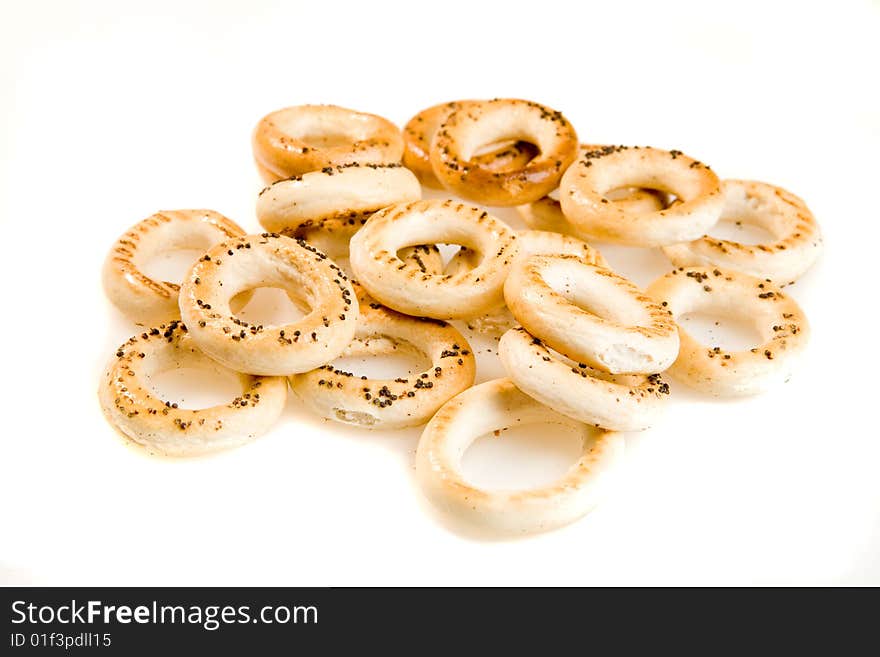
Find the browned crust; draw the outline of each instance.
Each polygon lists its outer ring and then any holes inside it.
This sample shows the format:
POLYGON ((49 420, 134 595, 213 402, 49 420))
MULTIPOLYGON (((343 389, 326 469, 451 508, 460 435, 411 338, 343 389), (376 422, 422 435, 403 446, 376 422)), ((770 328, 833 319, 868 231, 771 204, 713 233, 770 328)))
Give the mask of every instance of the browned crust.
POLYGON ((564 172, 577 157, 578 144, 576 131, 561 113, 530 101, 515 99, 496 99, 472 104, 452 112, 436 133, 431 148, 431 159, 435 175, 444 186, 464 198, 489 205, 508 206, 531 202, 548 194, 557 186, 564 172), (478 121, 483 108, 503 107, 507 104, 525 105, 532 110, 532 121, 553 123, 556 137, 556 144, 536 144, 541 152, 522 167, 500 170, 492 168, 475 158, 463 160, 458 141, 458 129, 464 123, 478 121))
POLYGON ((263 178, 272 183, 273 176, 277 180, 332 166, 354 162, 367 163, 391 163, 400 161, 403 151, 403 140, 399 129, 391 122, 380 116, 330 105, 303 105, 279 110, 263 117, 255 128, 252 139, 254 157, 263 178), (341 146, 320 148, 310 144, 303 139, 304 135, 288 134, 278 123, 277 116, 283 112, 333 112, 339 115, 347 114, 355 121, 370 123, 371 136, 365 139, 353 140, 341 146))

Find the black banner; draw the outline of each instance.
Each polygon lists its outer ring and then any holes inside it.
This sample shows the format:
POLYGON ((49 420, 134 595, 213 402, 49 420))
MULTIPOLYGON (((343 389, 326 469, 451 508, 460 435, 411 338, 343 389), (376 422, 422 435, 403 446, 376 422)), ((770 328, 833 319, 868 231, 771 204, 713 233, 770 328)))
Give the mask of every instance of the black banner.
POLYGON ((0 654, 137 654, 158 649, 169 655, 188 650, 221 650, 223 654, 274 654, 281 650, 306 650, 308 654, 338 654, 342 649, 403 647, 417 653, 428 647, 451 646, 469 655, 467 644, 473 637, 490 638, 496 649, 506 646, 520 648, 526 643, 549 650, 574 642, 587 651, 599 641, 629 653, 649 640, 655 648, 695 646, 706 649, 700 654, 714 654, 716 644, 754 649, 753 637, 759 636, 764 650, 774 644, 788 654, 794 644, 808 638, 813 649, 821 645, 824 634, 837 653, 875 620, 876 608, 873 604, 842 617, 844 606, 813 602, 814 592, 765 590, 760 592, 695 590, 531 589, 322 589, 294 588, 9 588, 0 589, 4 633, 0 640, 0 654), (849 627, 832 632, 835 612, 849 627))

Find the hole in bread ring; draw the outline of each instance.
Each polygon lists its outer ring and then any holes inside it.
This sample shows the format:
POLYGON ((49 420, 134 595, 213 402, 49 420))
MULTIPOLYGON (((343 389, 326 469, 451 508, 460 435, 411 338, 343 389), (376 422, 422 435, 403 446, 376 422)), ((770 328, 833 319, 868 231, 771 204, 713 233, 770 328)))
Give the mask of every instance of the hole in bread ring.
POLYGON ((549 350, 545 344, 520 326, 505 333, 499 343, 498 354, 508 374, 518 387, 537 400, 564 415, 585 423, 616 431, 641 431, 651 426, 662 412, 668 398, 669 387, 658 374, 642 375, 613 375, 590 367, 585 363, 571 363, 549 350))
POLYGON ((727 351, 719 347, 700 344, 679 325, 680 349, 678 357, 668 371, 670 375, 693 388, 718 396, 740 396, 760 393, 777 383, 788 379, 795 361, 806 346, 809 330, 806 318, 798 305, 771 282, 728 270, 713 268, 679 268, 655 281, 647 290, 675 318, 694 312, 708 312, 723 316, 741 317, 752 321, 764 342, 747 350, 727 351))
POLYGON ((284 375, 310 370, 337 357, 354 336, 359 305, 347 276, 332 260, 309 244, 273 233, 243 237, 216 245, 194 265, 181 288, 180 309, 194 339, 203 351, 231 369, 261 375, 284 375), (281 326, 253 325, 236 317, 229 307, 230 298, 243 291, 259 287, 278 287, 297 297, 310 308, 310 312, 295 322, 281 326))
MULTIPOLYGON (((461 100, 439 104, 426 109, 415 115, 403 128, 404 147, 403 164, 414 173, 422 184, 433 189, 443 189, 443 186, 435 176, 430 158, 430 146, 435 133, 452 112, 476 101, 461 100)), ((521 168, 539 154, 539 150, 534 144, 519 140, 506 140, 500 143, 489 144, 476 152, 473 157, 474 162, 493 171, 500 171, 521 168)))
POLYGON ((416 459, 416 475, 426 497, 438 508, 460 520, 498 533, 529 533, 549 530, 570 523, 592 510, 600 500, 609 479, 622 459, 625 446, 622 434, 601 430, 597 431, 558 414, 520 391, 511 380, 506 378, 489 381, 466 390, 446 403, 429 422, 420 438, 416 459), (476 438, 486 433, 515 426, 532 425, 547 422, 577 426, 584 440, 581 458, 558 480, 547 486, 523 490, 490 490, 469 484, 462 473, 461 460, 466 450, 476 438))
POLYGON ((241 394, 227 403, 201 409, 184 409, 173 403, 161 400, 151 390, 150 377, 170 369, 196 364, 223 370, 216 362, 210 360, 200 351, 183 323, 172 321, 133 337, 121 346, 105 371, 98 391, 102 408, 110 423, 134 442, 168 456, 187 456, 207 453, 238 446, 266 432, 279 417, 286 403, 287 385, 284 377, 265 377, 236 374, 241 384, 241 394))
POLYGON ((103 287, 110 301, 129 318, 138 323, 148 325, 179 318, 178 297, 179 283, 156 280, 144 273, 143 266, 158 253, 181 249, 203 251, 224 239, 244 235, 245 231, 226 217, 212 210, 178 210, 159 212, 137 223, 117 240, 105 260, 102 273, 103 287))
POLYGON ((677 266, 703 266, 727 268, 761 278, 768 278, 782 284, 796 280, 814 264, 822 249, 822 239, 816 219, 801 199, 783 189, 761 182, 737 180, 724 180, 721 187, 724 204, 720 221, 741 223, 756 225, 769 231, 775 239, 756 244, 749 244, 706 236, 693 241, 663 247, 665 255, 677 266))
POLYGON ((669 151, 646 147, 608 146, 584 154, 565 173, 560 184, 560 203, 564 215, 579 233, 588 238, 633 246, 653 247, 697 239, 706 233, 717 221, 721 214, 723 202, 718 178, 707 166, 675 150, 669 151), (637 187, 657 190, 676 196, 676 203, 654 212, 632 212, 609 200, 605 194, 620 187, 637 187))
POLYGON ((252 139, 254 156, 260 173, 267 183, 331 166, 355 162, 379 164, 396 163, 400 161, 403 151, 403 140, 399 130, 393 123, 381 117, 332 105, 302 105, 282 109, 271 113, 262 118, 256 127, 252 139))
POLYGON ((406 314, 444 319, 452 319, 477 315, 501 304, 503 281, 516 250, 515 232, 483 210, 450 200, 431 200, 393 206, 377 212, 351 240, 350 251, 351 265, 357 279, 370 295, 385 305, 406 314), (455 275, 421 272, 408 266, 396 254, 404 247, 416 244, 460 244, 486 255, 477 267, 455 275))
POLYGON ((359 294, 361 310, 356 336, 341 357, 380 356, 395 353, 398 349, 415 350, 427 357, 431 364, 424 371, 390 379, 375 379, 340 369, 331 363, 309 372, 290 377, 291 388, 305 404, 322 417, 366 428, 400 428, 424 424, 449 399, 472 385, 475 377, 475 357, 464 337, 452 326, 442 321, 406 316, 382 306, 359 294))
POLYGON ((488 101, 473 102, 452 112, 437 131, 431 144, 430 155, 434 173, 443 186, 463 198, 487 205, 510 206, 531 202, 546 195, 557 186, 563 173, 576 158, 578 145, 576 131, 561 113, 533 102, 515 99, 497 99, 488 101), (520 140, 535 144, 540 152, 521 167, 497 170, 474 158, 483 146, 507 140, 520 140))
POLYGON ((523 327, 561 353, 575 360, 612 373, 649 373, 663 371, 675 360, 678 352, 678 336, 675 323, 663 309, 628 280, 603 267, 590 264, 574 256, 534 256, 512 268, 504 287, 506 304, 523 327))

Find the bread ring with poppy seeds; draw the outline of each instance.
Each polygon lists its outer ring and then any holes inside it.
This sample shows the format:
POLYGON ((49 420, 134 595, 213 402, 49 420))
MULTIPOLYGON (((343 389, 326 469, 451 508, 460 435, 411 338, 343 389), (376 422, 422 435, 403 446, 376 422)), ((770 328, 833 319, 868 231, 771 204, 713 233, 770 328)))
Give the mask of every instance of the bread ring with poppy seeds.
POLYGON ((208 355, 233 370, 260 375, 286 375, 311 370, 330 361, 342 352, 354 336, 359 308, 351 284, 342 270, 324 254, 302 240, 297 241, 272 232, 229 240, 212 248, 193 266, 181 287, 180 311, 196 344, 208 355), (253 325, 236 317, 229 307, 229 300, 238 293, 260 287, 278 287, 303 300, 310 310, 303 318, 283 326, 253 325))
POLYGON ((774 235, 775 241, 756 244, 747 244, 705 236, 693 241, 663 247, 664 252, 674 265, 688 267, 692 266, 717 267, 739 271, 762 279, 768 278, 781 284, 795 281, 812 266, 822 251, 822 238, 816 219, 802 200, 784 189, 760 182, 737 180, 726 180, 721 183, 724 203, 721 219, 760 226, 774 235))
POLYGON ((506 332, 499 341, 498 354, 508 375, 521 390, 541 403, 570 418, 605 429, 628 432, 647 429, 654 424, 663 412, 669 396, 669 387, 658 373, 647 375, 613 375, 591 367, 585 363, 569 363, 549 350, 545 344, 520 326, 506 332))
POLYGON ((397 126, 381 117, 332 105, 299 105, 278 110, 263 117, 256 126, 253 136, 253 153, 260 173, 268 183, 332 166, 355 162, 378 164, 399 163, 403 152, 403 139, 397 126))
POLYGON ((479 208, 448 200, 422 201, 392 206, 376 212, 350 242, 350 261, 355 277, 371 296, 388 307, 406 314, 444 319, 452 319, 477 315, 501 304, 503 282, 516 251, 516 233, 499 220, 479 208), (417 271, 400 260, 398 252, 405 247, 417 244, 460 244, 486 254, 476 268, 453 275, 417 271))
POLYGON ((678 353, 679 341, 675 323, 663 308, 626 279, 607 268, 596 266, 574 256, 534 256, 512 267, 504 287, 505 300, 514 317, 531 333, 556 350, 573 360, 616 374, 645 374, 663 371, 674 362, 678 353))
MULTIPOLYGON (((517 211, 525 223, 532 229, 555 232, 576 237, 580 234, 566 218, 562 211, 560 202, 548 195, 531 203, 517 206, 517 211)), ((632 187, 609 191, 606 195, 613 203, 629 212, 638 214, 659 211, 665 207, 663 194, 658 191, 632 187)))
POLYGON ((717 396, 741 396, 757 394, 789 378, 796 360, 807 344, 809 328, 806 318, 797 303, 771 282, 728 270, 693 267, 677 269, 653 282, 647 290, 676 319, 691 312, 709 312, 724 316, 741 317, 752 322, 764 341, 749 350, 731 351, 701 344, 679 325, 680 349, 678 357, 668 371, 671 376, 693 388, 717 396))
MULTIPOLYGON (((403 164, 412 171, 423 185, 435 189, 444 189, 434 173, 430 157, 430 148, 435 133, 451 113, 475 101, 462 100, 442 103, 423 110, 414 116, 403 128, 404 147, 403 164)), ((539 153, 537 147, 526 141, 508 141, 489 145, 480 153, 474 155, 473 159, 478 165, 497 171, 523 167, 539 153)))
POLYGON ((559 198, 563 213, 579 234, 587 238, 632 246, 653 247, 697 239, 707 233, 720 217, 723 205, 719 179, 709 167, 676 150, 668 151, 647 147, 609 146, 583 154, 565 173, 559 187, 559 198), (639 187, 657 190, 676 196, 676 202, 655 212, 633 213, 606 198, 607 192, 623 187, 639 187))
POLYGON ((404 315, 378 304, 363 293, 358 293, 360 312, 355 338, 341 355, 342 357, 381 356, 403 351, 413 351, 429 360, 431 364, 425 371, 387 380, 363 377, 338 369, 331 362, 312 371, 290 377, 291 390, 313 411, 325 418, 364 428, 400 428, 425 424, 447 400, 473 385, 476 366, 474 356, 467 342, 457 329, 443 321, 404 315))
POLYGON ((318 225, 326 221, 336 219, 344 221, 357 216, 369 215, 387 206, 418 200, 421 196, 421 189, 418 180, 412 172, 398 164, 383 165, 354 163, 346 165, 333 166, 276 182, 261 190, 256 207, 257 220, 268 232, 289 232, 292 236, 300 228, 318 225))
POLYGON ((443 186, 464 199, 491 206, 513 206, 531 202, 544 196, 557 187, 563 173, 577 157, 578 140, 575 130, 561 113, 534 102, 516 99, 497 99, 471 103, 451 113, 435 134, 431 145, 430 156, 434 173, 443 186), (508 140, 525 141, 536 145, 540 153, 521 167, 496 171, 473 158, 485 146, 508 140))
MULTIPOLYGON (((578 233, 565 217, 558 200, 548 195, 528 204, 517 206, 517 211, 525 223, 532 229, 556 232, 578 237, 578 233)), ((606 197, 627 211, 634 213, 652 212, 663 209, 666 205, 665 195, 657 190, 646 189, 635 187, 626 187, 607 192, 606 197)), ((578 159, 589 152, 606 148, 603 146, 588 144, 580 144, 578 154, 578 159)))
POLYGON ((159 399, 151 389, 150 377, 168 370, 196 364, 210 366, 222 375, 226 369, 206 357, 198 348, 182 322, 172 321, 134 336, 120 347, 104 373, 98 392, 102 408, 110 423, 132 441, 166 456, 192 456, 239 446, 266 432, 280 416, 287 399, 287 383, 283 377, 266 377, 237 374, 242 388, 242 393, 228 403, 202 409, 184 409, 173 403, 159 399))

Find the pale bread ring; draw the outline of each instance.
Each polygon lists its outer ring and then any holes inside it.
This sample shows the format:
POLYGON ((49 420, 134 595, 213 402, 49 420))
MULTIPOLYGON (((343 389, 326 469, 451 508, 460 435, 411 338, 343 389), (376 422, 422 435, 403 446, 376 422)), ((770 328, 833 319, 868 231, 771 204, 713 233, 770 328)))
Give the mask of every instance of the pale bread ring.
POLYGON ((573 256, 534 256, 512 267, 504 287, 505 300, 514 317, 530 332, 556 350, 572 359, 612 373, 644 374, 663 371, 674 362, 678 353, 679 341, 675 323, 660 306, 628 280, 606 268, 594 265, 573 256))
POLYGON ((351 285, 343 271, 324 254, 305 242, 270 233, 244 237, 218 244, 193 266, 181 288, 180 297, 181 314, 199 348, 211 357, 233 370, 262 375, 286 375, 310 370, 337 357, 354 337, 359 307, 351 285), (252 325, 236 317, 229 307, 229 299, 242 291, 260 287, 278 287, 303 300, 311 311, 296 322, 282 326, 252 325))
MULTIPOLYGON (((517 253, 513 260, 512 267, 534 255, 570 255, 579 257, 592 264, 607 268, 607 263, 601 253, 585 242, 576 238, 552 232, 533 230, 522 230, 517 232, 517 253)), ((517 321, 505 305, 489 313, 468 319, 467 324, 469 329, 497 337, 516 325, 517 321)), ((467 248, 467 250, 461 250, 454 255, 444 271, 448 274, 455 274, 477 266, 482 255, 467 248)))
POLYGON ((646 292, 659 301, 675 319, 694 311, 716 313, 723 316, 741 317, 750 320, 765 341, 752 349, 732 352, 700 344, 679 325, 680 349, 678 358, 668 371, 671 376, 693 388, 718 396, 741 396, 757 394, 789 378, 794 363, 808 342, 809 330, 806 318, 797 303, 771 282, 728 270, 708 268, 680 268, 653 282, 646 292))
MULTIPOLYGON (((461 100, 439 104, 423 110, 414 116, 403 128, 403 135, 405 146, 403 157, 403 164, 412 171, 423 185, 435 189, 443 189, 443 186, 435 176, 430 158, 430 147, 434 134, 452 112, 474 101, 461 100)), ((521 141, 507 141, 500 144, 491 144, 485 152, 474 156, 474 161, 481 165, 496 171, 521 167, 525 165, 538 154, 538 150, 532 143, 521 141)))
POLYGON ((709 167, 675 150, 668 151, 647 147, 608 146, 585 154, 567 170, 559 187, 560 204, 564 215, 579 233, 588 238, 632 246, 655 247, 696 239, 707 233, 720 217, 723 204, 719 180, 709 167), (658 190, 676 196, 676 203, 655 212, 643 213, 630 212, 606 198, 607 191, 622 187, 638 187, 658 190))
POLYGON ((400 428, 425 424, 446 401, 473 385, 476 368, 475 357, 464 337, 451 325, 443 321, 407 316, 382 306, 359 292, 360 312, 356 337, 340 356, 382 356, 402 349, 416 352, 432 361, 430 367, 423 372, 387 380, 360 377, 338 369, 331 363, 309 372, 290 377, 291 389, 311 410, 325 418, 364 428, 400 428))
POLYGON ((431 200, 393 206, 377 212, 352 239, 350 245, 350 262, 356 277, 370 295, 388 307, 410 315, 449 319, 473 316, 497 306, 502 302, 502 288, 510 263, 516 252, 515 232, 483 210, 450 200, 431 200), (420 272, 402 262, 397 255, 401 248, 415 244, 443 244, 461 244, 487 255, 474 269, 454 275, 420 272))
POLYGON ((253 152, 260 174, 267 183, 331 166, 355 162, 379 164, 396 163, 400 161, 403 151, 403 140, 399 130, 393 123, 381 117, 332 105, 302 105, 282 109, 271 113, 262 118, 256 127, 253 136, 253 152))
POLYGON ((440 510, 470 524, 493 532, 522 534, 550 530, 573 522, 593 509, 601 499, 611 476, 622 461, 625 445, 622 434, 601 430, 592 430, 558 414, 520 391, 511 380, 506 378, 489 381, 468 389, 445 404, 426 426, 419 442, 416 458, 416 476, 427 499, 440 510), (485 490, 469 484, 461 473, 461 460, 469 445, 482 434, 515 426, 534 424, 542 422, 573 426, 581 430, 584 443, 583 455, 562 477, 548 486, 523 490, 485 490))
POLYGON ((279 417, 286 403, 287 383, 283 377, 265 377, 237 374, 242 386, 242 394, 228 403, 197 410, 183 409, 157 398, 147 382, 150 376, 175 368, 185 367, 194 361, 212 366, 220 373, 226 369, 201 354, 183 322, 172 321, 133 337, 121 346, 105 371, 98 392, 102 408, 110 423, 131 440, 163 455, 172 456, 191 456, 239 446, 266 432, 279 417))
POLYGON ((421 189, 418 180, 412 172, 398 164, 382 165, 353 163, 346 165, 329 167, 276 182, 261 191, 256 206, 257 219, 266 230, 272 232, 294 232, 303 227, 319 224, 323 221, 335 219, 347 220, 359 215, 372 214, 380 209, 394 204, 414 201, 421 198, 421 189))
POLYGON ((585 363, 568 364, 550 351, 544 344, 520 326, 506 332, 499 341, 498 353, 504 367, 515 384, 527 394, 563 415, 585 423, 616 431, 640 431, 652 426, 663 411, 669 395, 669 387, 657 373, 648 375, 613 375, 591 368, 585 363))
POLYGON ((769 278, 781 284, 795 281, 813 265, 822 251, 822 238, 816 219, 802 200, 784 189, 760 182, 737 180, 724 180, 721 186, 724 203, 721 219, 757 225, 769 231, 777 239, 773 242, 751 245, 704 236, 697 240, 663 247, 664 252, 676 266, 702 266, 727 268, 761 278, 769 278))
POLYGON ((103 287, 110 301, 129 318, 138 323, 149 325, 179 318, 178 295, 180 287, 177 283, 153 280, 139 269, 156 253, 178 249, 206 249, 222 240, 243 235, 245 231, 226 217, 212 210, 177 210, 159 212, 137 223, 117 240, 106 258, 102 273, 103 287))
POLYGON ((432 142, 430 154, 433 171, 442 185, 463 198, 487 205, 510 206, 531 202, 546 195, 558 186, 563 173, 576 158, 578 145, 576 131, 561 113, 533 102, 516 99, 497 99, 472 103, 450 114, 436 133, 432 142), (480 148, 506 140, 521 140, 537 145, 540 153, 523 166, 500 171, 488 167, 473 158, 480 148))

